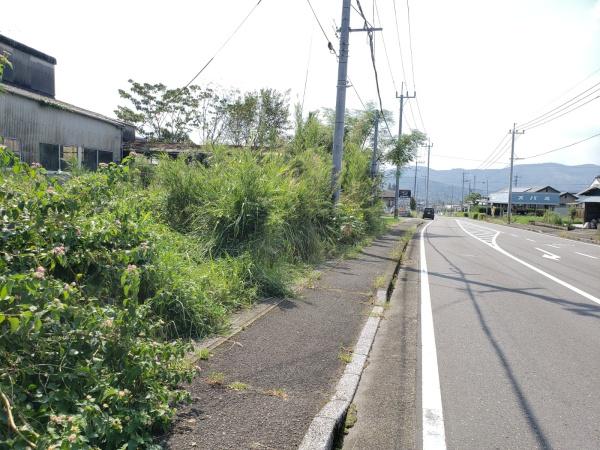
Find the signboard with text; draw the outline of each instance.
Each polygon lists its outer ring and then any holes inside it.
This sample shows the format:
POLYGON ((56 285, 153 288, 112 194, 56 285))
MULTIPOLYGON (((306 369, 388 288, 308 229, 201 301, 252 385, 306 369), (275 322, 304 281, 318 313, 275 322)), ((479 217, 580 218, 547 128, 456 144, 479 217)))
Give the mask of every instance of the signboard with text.
POLYGON ((560 193, 545 193, 547 192, 535 193, 520 192, 518 193, 512 193, 512 203, 516 205, 518 204, 533 205, 558 205, 560 202, 560 193))
POLYGON ((411 190, 407 189, 399 189, 399 198, 410 198, 411 196, 411 190))

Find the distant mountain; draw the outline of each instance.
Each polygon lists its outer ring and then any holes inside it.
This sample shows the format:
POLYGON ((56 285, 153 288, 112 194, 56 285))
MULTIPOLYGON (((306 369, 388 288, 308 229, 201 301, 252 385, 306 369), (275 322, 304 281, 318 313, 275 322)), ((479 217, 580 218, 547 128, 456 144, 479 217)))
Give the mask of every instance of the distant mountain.
MULTIPOLYGON (((513 177, 517 177, 516 186, 532 186, 549 185, 560 191, 566 191, 576 193, 584 189, 593 181, 594 177, 600 175, 600 166, 591 164, 572 166, 553 163, 544 163, 540 164, 531 164, 515 165, 513 177)), ((430 202, 435 203, 443 203, 458 202, 462 194, 461 185, 463 169, 439 170, 430 169, 430 202)), ((508 186, 509 168, 502 169, 474 170, 465 170, 465 179, 464 190, 465 196, 469 191, 469 182, 472 191, 476 191, 486 195, 487 191, 494 192, 508 186)), ((401 171, 400 188, 413 190, 414 186, 415 167, 408 166, 401 171)), ((419 165, 417 173, 417 196, 419 200, 424 199, 427 168, 419 165)), ((394 184, 394 169, 387 169, 384 173, 384 188, 394 184)))

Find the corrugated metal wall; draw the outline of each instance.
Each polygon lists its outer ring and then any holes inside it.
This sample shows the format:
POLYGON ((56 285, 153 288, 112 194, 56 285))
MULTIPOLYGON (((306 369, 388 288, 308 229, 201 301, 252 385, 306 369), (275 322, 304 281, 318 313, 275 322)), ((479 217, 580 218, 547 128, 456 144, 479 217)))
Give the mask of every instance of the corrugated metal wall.
POLYGON ((0 136, 17 139, 21 147, 23 159, 28 162, 39 161, 39 143, 54 144, 66 146, 81 146, 93 149, 113 152, 113 160, 118 161, 120 157, 121 147, 121 129, 115 125, 42 103, 38 101, 7 92, 2 92, 0 96, 0 136))

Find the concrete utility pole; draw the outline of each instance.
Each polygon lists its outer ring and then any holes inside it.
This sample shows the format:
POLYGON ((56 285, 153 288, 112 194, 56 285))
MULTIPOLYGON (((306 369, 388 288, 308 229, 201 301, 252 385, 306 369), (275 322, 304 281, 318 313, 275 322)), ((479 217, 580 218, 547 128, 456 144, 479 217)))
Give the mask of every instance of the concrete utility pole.
POLYGON ((382 28, 365 27, 358 29, 350 29, 350 18, 351 0, 343 0, 342 5, 342 14, 341 25, 339 30, 340 36, 340 42, 338 62, 337 90, 336 99, 336 107, 333 146, 332 150, 333 156, 332 183, 334 205, 339 202, 340 194, 339 177, 342 168, 343 152, 343 144, 345 117, 346 90, 348 86, 347 76, 349 49, 349 32, 364 32, 381 31, 382 28))
POLYGON ((463 169, 462 173, 462 177, 461 192, 461 212, 463 211, 464 207, 464 189, 465 177, 465 173, 463 169))
MULTIPOLYGON (((402 135, 403 114, 404 100, 414 98, 417 96, 415 91, 411 97, 408 93, 408 91, 405 93, 402 92, 404 83, 402 83, 401 88, 401 93, 400 97, 396 92, 396 98, 398 98, 400 102, 399 115, 399 128, 398 139, 399 141, 402 135)), ((394 217, 398 218, 399 189, 400 171, 401 167, 396 166, 395 180, 396 184, 395 190, 394 205, 394 217)))
POLYGON ((416 200, 417 182, 418 164, 418 153, 417 156, 415 159, 415 169, 414 180, 413 197, 415 201, 415 205, 416 204, 416 200))
POLYGON ((379 115, 379 111, 377 111, 374 120, 374 127, 373 148, 371 166, 371 179, 375 179, 377 175, 378 163, 378 135, 379 115))
POLYGON ((512 212, 512 186, 513 176, 514 156, 515 134, 524 134, 525 131, 516 130, 516 123, 514 123, 512 130, 508 130, 511 135, 511 152, 510 169, 509 182, 508 203, 507 220, 509 224, 511 222, 512 212))
POLYGON ((350 15, 351 0, 343 0, 341 25, 337 84, 336 107, 333 147, 333 165, 332 176, 333 198, 334 205, 338 203, 340 195, 339 176, 341 172, 343 153, 343 144, 345 117, 346 89, 347 89, 347 74, 349 47, 350 15))
POLYGON ((516 187, 518 186, 518 182, 519 178, 520 178, 518 174, 517 173, 514 177, 514 186, 516 187))
POLYGON ((429 207, 429 183, 430 163, 430 152, 431 148, 433 145, 430 141, 427 146, 428 150, 427 163, 427 168, 426 189, 426 196, 425 207, 429 207))
POLYGON ((477 185, 476 176, 474 173, 473 178, 474 192, 477 192, 477 185))

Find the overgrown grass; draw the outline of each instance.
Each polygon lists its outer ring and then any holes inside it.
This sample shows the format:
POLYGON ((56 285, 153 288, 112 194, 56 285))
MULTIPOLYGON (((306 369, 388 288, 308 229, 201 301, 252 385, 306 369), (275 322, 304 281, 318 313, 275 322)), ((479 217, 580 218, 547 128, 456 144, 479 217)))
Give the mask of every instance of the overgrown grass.
MULTIPOLYGON (((317 149, 271 154, 216 148, 208 164, 163 159, 156 168, 135 157, 92 173, 80 173, 60 182, 47 177, 42 170, 17 162, 5 149, 0 149, 0 217, 2 221, 0 260, 0 390, 6 401, 0 411, 0 446, 51 448, 140 448, 153 446, 152 434, 167 427, 174 414, 174 405, 187 396, 178 386, 193 375, 193 366, 184 356, 190 350, 189 341, 223 329, 231 312, 264 296, 288 295, 297 276, 315 263, 357 245, 384 229, 380 204, 372 201, 373 182, 369 177, 369 153, 357 147, 348 146, 341 180, 342 202, 336 209, 331 204, 330 155, 317 149), (16 424, 8 424, 9 409, 16 424)), ((207 381, 222 385, 225 379, 214 374, 207 381)))

